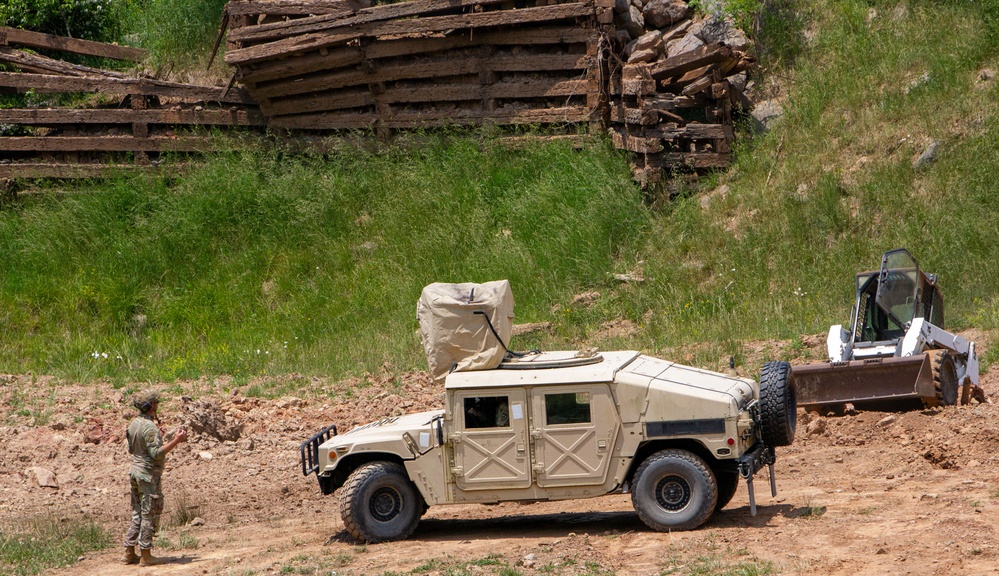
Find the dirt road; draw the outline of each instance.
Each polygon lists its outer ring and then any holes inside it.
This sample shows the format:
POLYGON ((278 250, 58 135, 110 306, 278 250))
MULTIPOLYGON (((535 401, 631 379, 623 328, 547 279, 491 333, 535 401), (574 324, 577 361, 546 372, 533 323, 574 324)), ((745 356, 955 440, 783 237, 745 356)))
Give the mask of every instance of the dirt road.
MULTIPOLYGON (((759 515, 751 517, 744 485, 730 505, 698 531, 667 534, 651 532, 638 519, 626 494, 558 503, 431 507, 409 541, 357 546, 344 531, 333 497, 321 497, 315 478, 301 476, 298 443, 329 422, 347 428, 383 415, 439 407, 442 397, 423 374, 383 375, 352 383, 352 393, 319 379, 306 380, 309 396, 268 400, 245 395, 252 390, 224 381, 178 383, 160 410, 165 428, 186 424, 193 438, 171 454, 165 478, 166 510, 157 553, 171 559, 157 574, 611 574, 828 574, 850 576, 893 574, 973 575, 999 574, 999 384, 999 377, 983 376, 990 403, 944 409, 822 417, 801 412, 796 444, 777 453, 778 497, 771 498, 763 476, 757 483, 759 515)), ((115 390, 111 385, 78 386, 22 376, 0 376, 4 420, 0 433, 0 522, 14 523, 45 515, 63 518, 92 517, 118 535, 125 529, 128 500, 123 431, 133 412, 127 405, 129 389, 115 390), (34 466, 54 472, 58 487, 39 487, 34 466)), ((80 562, 53 574, 127 575, 152 571, 117 564, 120 548, 87 554, 80 562)))

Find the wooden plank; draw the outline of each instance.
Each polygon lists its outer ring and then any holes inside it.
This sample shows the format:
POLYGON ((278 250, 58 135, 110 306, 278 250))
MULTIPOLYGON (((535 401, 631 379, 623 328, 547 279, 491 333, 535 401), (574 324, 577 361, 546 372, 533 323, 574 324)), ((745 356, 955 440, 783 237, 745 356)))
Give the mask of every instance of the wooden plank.
POLYGON ((682 95, 687 96, 692 96, 697 94, 710 88, 713 83, 713 79, 711 75, 706 75, 686 86, 681 92, 682 95))
POLYGON ((73 76, 100 76, 118 78, 124 78, 125 74, 94 68, 72 64, 37 54, 32 54, 5 46, 0 46, 0 61, 8 62, 24 69, 45 71, 51 73, 73 76))
POLYGON ((256 110, 235 109, 229 110, 184 110, 162 109, 136 110, 130 109, 0 109, 0 123, 34 125, 83 124, 124 124, 137 123, 156 124, 264 126, 267 120, 256 110))
POLYGON ((0 152, 61 152, 84 151, 123 152, 159 152, 166 151, 189 152, 203 152, 212 150, 214 146, 212 139, 208 137, 187 136, 181 137, 160 137, 138 138, 127 136, 93 136, 87 137, 73 136, 61 137, 32 136, 28 137, 0 137, 0 152))
POLYGON ((610 118, 611 122, 617 123, 639 125, 647 126, 654 125, 659 123, 659 115, 657 111, 638 108, 632 108, 621 106, 612 106, 610 113, 610 118))
POLYGON ((508 0, 417 0, 413 1, 379 5, 359 10, 352 17, 344 18, 354 13, 348 9, 327 14, 282 22, 248 27, 233 31, 228 38, 232 41, 247 42, 264 42, 292 36, 322 32, 335 32, 337 28, 393 19, 424 15, 443 11, 458 10, 472 6, 482 6, 506 2, 508 0))
POLYGON ((57 50, 77 54, 109 58, 119 60, 139 62, 145 59, 148 55, 148 51, 142 49, 52 35, 2 26, 0 26, 0 45, 14 45, 23 46, 34 49, 46 49, 57 50))
POLYGON ((290 116, 279 116, 271 118, 269 126, 277 128, 312 130, 333 129, 349 129, 370 127, 378 120, 387 128, 398 129, 439 126, 493 124, 505 125, 518 124, 540 124, 586 122, 591 118, 591 112, 586 106, 543 109, 528 109, 513 111, 498 109, 493 111, 479 110, 465 110, 410 112, 396 112, 389 118, 380 120, 376 114, 360 114, 348 112, 336 112, 290 116))
POLYGON ((231 1, 226 4, 225 11, 231 15, 257 15, 262 14, 288 16, 315 15, 328 14, 346 9, 354 11, 370 6, 370 2, 351 0, 278 0, 262 1, 251 0, 249 1, 231 1))
POLYGON ((615 130, 612 133, 612 140, 615 148, 627 150, 633 152, 645 154, 652 154, 660 152, 664 149, 663 140, 656 138, 634 136, 615 130))
POLYGON ((645 166, 666 168, 679 167, 686 167, 696 169, 715 169, 728 167, 731 158, 729 154, 706 152, 671 152, 662 154, 650 155, 645 158, 645 166))
POLYGON ((172 175, 181 167, 176 164, 153 166, 140 166, 129 164, 43 163, 11 163, 9 164, 0 164, 0 179, 15 179, 54 178, 65 179, 88 178, 105 178, 134 173, 161 170, 168 170, 172 175))
POLYGON ((231 51, 224 56, 226 62, 235 66, 272 59, 283 55, 314 50, 343 43, 366 36, 409 35, 443 32, 452 30, 485 28, 513 24, 518 25, 593 16, 593 6, 591 0, 582 2, 513 10, 503 10, 488 12, 367 23, 337 31, 303 35, 231 51))
POLYGON ((725 139, 730 140, 734 138, 732 127, 724 124, 708 124, 691 122, 683 126, 672 123, 662 124, 657 127, 645 128, 631 132, 637 135, 672 140, 678 139, 705 140, 725 139))
POLYGON ((355 65, 363 58, 371 60, 404 56, 412 56, 455 49, 489 45, 557 45, 582 44, 595 34, 594 30, 576 27, 560 27, 556 28, 532 29, 513 31, 481 31, 473 34, 469 31, 461 31, 446 36, 412 39, 380 40, 362 48, 346 47, 329 50, 327 54, 315 53, 273 61, 268 61, 253 67, 245 67, 241 81, 245 84, 258 83, 320 71, 355 65))
MULTIPOLYGON (((530 80, 526 81, 507 81, 485 86, 477 83, 430 85, 387 89, 381 97, 387 103, 451 102, 501 98, 514 99, 581 96, 586 94, 586 80, 530 80)), ((309 94, 303 97, 284 98, 262 106, 262 111, 268 115, 284 115, 352 108, 374 105, 374 100, 367 91, 341 92, 309 94)))
POLYGON ((213 87, 184 84, 141 78, 78 77, 22 73, 0 72, 0 87, 9 87, 21 92, 32 90, 43 93, 74 92, 118 94, 139 94, 172 97, 195 101, 256 104, 254 100, 241 88, 231 88, 223 98, 224 87, 213 87))
POLYGON ((721 43, 713 43, 683 54, 657 62, 649 66, 649 72, 654 79, 659 80, 675 77, 704 66, 720 62, 731 57, 732 52, 730 48, 721 43))
POLYGON ((325 74, 289 81, 277 81, 250 89, 251 95, 259 101, 324 90, 410 79, 424 79, 471 74, 476 74, 486 66, 496 72, 525 72, 586 70, 591 60, 588 56, 570 55, 536 55, 529 57, 520 56, 476 57, 437 59, 427 59, 376 68, 373 72, 354 70, 325 74))
POLYGON ((344 47, 330 51, 326 54, 317 53, 295 58, 291 58, 274 62, 243 73, 240 79, 244 84, 252 84, 311 73, 326 70, 356 65, 364 59, 364 53, 357 47, 344 47))
POLYGON ((686 96, 677 96, 665 93, 660 93, 656 98, 646 98, 642 104, 643 109, 662 110, 666 110, 670 111, 682 109, 698 108, 706 105, 706 101, 702 98, 698 98, 686 96))

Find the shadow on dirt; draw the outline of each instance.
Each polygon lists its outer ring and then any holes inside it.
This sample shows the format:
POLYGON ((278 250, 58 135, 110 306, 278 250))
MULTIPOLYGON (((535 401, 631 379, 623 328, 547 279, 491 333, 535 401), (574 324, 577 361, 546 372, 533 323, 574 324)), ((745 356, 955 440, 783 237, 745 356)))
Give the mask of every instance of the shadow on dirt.
MULTIPOLYGON (((437 541, 456 541, 481 539, 500 536, 507 538, 517 535, 527 538, 552 537, 559 538, 567 536, 571 533, 642 532, 651 531, 639 518, 636 512, 628 511, 616 512, 591 512, 500 516, 491 518, 451 519, 423 518, 408 540, 437 541)), ((759 506, 756 517, 751 516, 749 506, 728 509, 714 515, 701 529, 717 527, 765 528, 771 525, 771 520, 777 516, 794 517, 795 508, 789 505, 759 506)), ((326 543, 356 543, 348 532, 344 530, 329 537, 326 543)))

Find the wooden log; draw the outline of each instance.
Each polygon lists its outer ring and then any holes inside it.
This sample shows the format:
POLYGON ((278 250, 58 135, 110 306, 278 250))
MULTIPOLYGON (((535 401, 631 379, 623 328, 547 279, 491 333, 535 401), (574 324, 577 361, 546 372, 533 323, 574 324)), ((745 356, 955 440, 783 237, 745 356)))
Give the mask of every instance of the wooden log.
POLYGON ((639 125, 647 126, 654 125, 659 123, 659 116, 657 111, 639 108, 632 108, 621 106, 612 106, 610 113, 610 118, 611 122, 617 123, 639 125))
POLYGON ((262 1, 251 0, 247 1, 231 1, 226 4, 225 11, 231 15, 256 15, 263 14, 285 16, 320 15, 346 10, 354 11, 370 6, 370 2, 351 0, 276 0, 262 1))
POLYGON ((156 125, 222 125, 263 126, 267 121, 258 111, 251 109, 190 110, 156 109, 141 110, 125 109, 60 109, 0 109, 0 123, 42 126, 50 126, 66 124, 130 124, 139 122, 156 125))
POLYGON ((77 54, 108 58, 118 60, 140 62, 147 57, 148 51, 141 49, 87 40, 83 40, 0 26, 0 45, 13 45, 22 46, 34 49, 44 49, 55 50, 77 54))
POLYGON ((413 1, 379 5, 354 11, 348 9, 337 12, 278 23, 253 26, 233 31, 230 35, 230 40, 244 42, 263 42, 292 36, 322 32, 336 32, 338 28, 380 21, 423 15, 445 11, 460 11, 464 8, 477 5, 482 6, 502 3, 508 0, 416 0, 413 1))
POLYGON ((661 80, 676 77, 692 70, 728 59, 731 55, 732 50, 722 43, 713 43, 685 53, 649 65, 649 72, 654 79, 661 80))
POLYGON ((162 96, 195 101, 256 104, 254 100, 241 88, 232 88, 223 96, 224 87, 215 87, 184 84, 141 78, 78 77, 38 74, 0 72, 0 87, 10 87, 21 93, 31 90, 44 93, 73 92, 119 94, 122 95, 140 93, 145 95, 162 96))
MULTIPOLYGON (((390 118, 381 120, 383 127, 395 129, 457 125, 497 124, 501 125, 588 122, 592 113, 585 107, 564 107, 547 109, 528 109, 512 111, 501 108, 493 111, 477 110, 461 110, 414 112, 394 112, 390 118)), ((371 127, 378 118, 376 114, 360 114, 349 112, 331 112, 319 114, 309 114, 293 116, 277 116, 270 119, 269 126, 277 128, 315 130, 353 129, 371 127)))
POLYGON ((658 138, 669 140, 683 139, 698 140, 733 139, 734 134, 731 126, 722 124, 706 124, 693 122, 682 126, 672 123, 660 125, 656 127, 644 128, 634 133, 642 136, 658 138))
MULTIPOLYGON (((394 104, 430 102, 452 102, 495 99, 515 99, 581 96, 586 95, 586 80, 530 80, 526 81, 506 81, 484 86, 477 83, 430 85, 411 87, 387 88, 382 96, 385 102, 394 104)), ((314 94, 277 100, 270 104, 261 106, 266 115, 283 115, 336 110, 374 105, 374 100, 366 90, 348 92, 344 91, 314 94)))
POLYGON ((259 101, 318 91, 409 79, 425 79, 472 74, 477 74, 485 64, 494 72, 548 72, 586 69, 591 61, 587 56, 570 55, 537 55, 530 57, 515 56, 452 58, 415 61, 381 67, 369 72, 362 70, 353 70, 320 75, 291 81, 272 82, 249 90, 251 95, 259 101))
POLYGON ((94 68, 72 64, 43 56, 39 54, 33 54, 11 48, 7 46, 0 46, 0 61, 11 63, 23 69, 70 76, 90 76, 120 78, 125 78, 125 74, 94 68))
POLYGON ((162 152, 166 151, 187 152, 204 152, 212 150, 214 146, 211 138, 198 136, 137 138, 129 136, 69 136, 65 137, 55 136, 31 136, 27 137, 0 137, 0 152, 62 152, 85 151, 122 152, 162 152))
POLYGON ((515 10, 504 10, 498 11, 367 23, 337 31, 297 36, 232 51, 226 54, 225 61, 233 65, 242 65, 276 58, 285 55, 308 51, 344 43, 366 36, 409 35, 445 32, 453 30, 485 28, 506 25, 553 21, 592 16, 593 6, 590 0, 581 2, 515 10))

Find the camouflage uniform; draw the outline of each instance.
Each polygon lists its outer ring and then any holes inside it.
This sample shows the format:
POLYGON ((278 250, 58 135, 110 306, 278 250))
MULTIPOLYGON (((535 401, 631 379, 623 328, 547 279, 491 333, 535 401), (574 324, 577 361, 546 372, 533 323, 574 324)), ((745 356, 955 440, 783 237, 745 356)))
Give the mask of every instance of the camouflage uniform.
POLYGON ((132 518, 124 540, 125 547, 137 546, 143 550, 151 549, 163 507, 163 495, 161 489, 161 479, 165 463, 162 437, 150 414, 143 413, 130 422, 127 431, 128 450, 132 455, 132 465, 130 471, 132 518))

